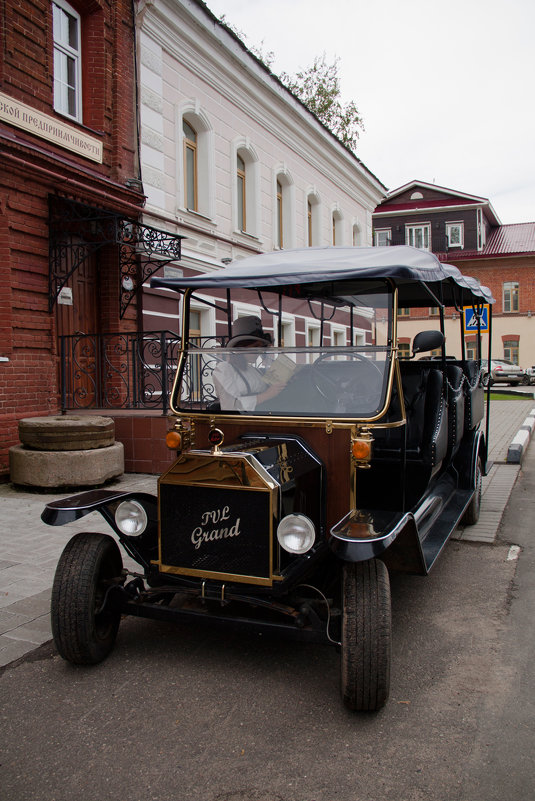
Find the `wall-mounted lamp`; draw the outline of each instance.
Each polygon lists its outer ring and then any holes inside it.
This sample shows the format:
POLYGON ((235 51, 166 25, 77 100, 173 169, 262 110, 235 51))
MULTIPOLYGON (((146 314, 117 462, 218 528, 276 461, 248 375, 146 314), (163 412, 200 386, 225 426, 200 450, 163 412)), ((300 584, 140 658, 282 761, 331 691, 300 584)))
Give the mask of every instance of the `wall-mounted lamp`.
POLYGON ((232 258, 230 257, 225 257, 221 259, 221 262, 225 265, 227 265, 232 262, 232 258))

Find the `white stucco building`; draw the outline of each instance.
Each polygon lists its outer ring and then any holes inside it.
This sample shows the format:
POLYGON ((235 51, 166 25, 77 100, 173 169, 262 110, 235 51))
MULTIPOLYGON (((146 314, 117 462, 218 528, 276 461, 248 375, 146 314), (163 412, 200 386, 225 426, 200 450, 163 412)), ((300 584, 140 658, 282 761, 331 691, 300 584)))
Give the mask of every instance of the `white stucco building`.
MULTIPOLYGON (((139 111, 142 181, 147 198, 143 222, 185 237, 179 269, 201 271, 220 270, 227 261, 273 249, 323 245, 372 245, 372 213, 386 192, 384 185, 303 106, 230 30, 220 23, 200 0, 141 0, 137 5, 137 36, 139 80, 139 111)), ((143 311, 145 331, 173 327, 172 315, 162 312, 162 293, 146 292, 143 311)))

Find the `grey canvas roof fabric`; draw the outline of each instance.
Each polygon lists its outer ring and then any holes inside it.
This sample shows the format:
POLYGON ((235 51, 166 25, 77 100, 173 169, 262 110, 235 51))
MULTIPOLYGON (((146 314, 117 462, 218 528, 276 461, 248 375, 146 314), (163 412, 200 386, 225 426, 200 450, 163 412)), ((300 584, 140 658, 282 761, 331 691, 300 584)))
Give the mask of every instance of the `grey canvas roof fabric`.
POLYGON ((179 291, 186 289, 237 288, 270 289, 274 291, 284 291, 284 287, 301 284, 323 284, 341 281, 381 279, 391 279, 398 287, 401 303, 430 304, 429 295, 422 285, 428 286, 445 305, 470 302, 481 303, 493 303, 494 299, 489 289, 481 285, 477 279, 465 276, 455 266, 442 263, 430 252, 407 246, 377 247, 339 247, 333 246, 276 251, 242 259, 224 268, 212 272, 177 278, 163 278, 155 276, 151 280, 151 287, 173 289, 179 291))

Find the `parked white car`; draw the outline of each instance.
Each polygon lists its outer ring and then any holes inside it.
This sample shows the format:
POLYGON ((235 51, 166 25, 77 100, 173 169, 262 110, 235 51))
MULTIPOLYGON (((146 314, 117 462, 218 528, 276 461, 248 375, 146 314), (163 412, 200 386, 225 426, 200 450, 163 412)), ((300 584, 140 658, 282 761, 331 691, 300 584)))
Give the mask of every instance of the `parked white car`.
POLYGON ((496 383, 513 384, 525 384, 529 383, 529 379, 525 371, 521 367, 506 360, 491 360, 491 366, 490 375, 489 377, 488 360, 482 360, 482 366, 484 371, 483 376, 483 381, 486 386, 490 380, 490 386, 496 383))

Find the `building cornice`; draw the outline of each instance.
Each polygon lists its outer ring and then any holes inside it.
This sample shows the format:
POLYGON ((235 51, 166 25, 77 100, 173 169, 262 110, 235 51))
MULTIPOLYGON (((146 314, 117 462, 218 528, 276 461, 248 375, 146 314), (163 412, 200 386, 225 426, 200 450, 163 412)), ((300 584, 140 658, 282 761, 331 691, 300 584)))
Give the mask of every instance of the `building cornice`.
POLYGON ((199 4, 190 0, 157 0, 143 6, 143 30, 171 57, 224 97, 225 101, 235 105, 244 113, 256 120, 299 157, 310 162, 327 178, 332 178, 333 172, 339 176, 338 182, 346 194, 372 211, 386 194, 386 187, 321 123, 242 44, 219 22, 213 23, 199 4), (305 147, 303 143, 303 126, 310 132, 305 147))

